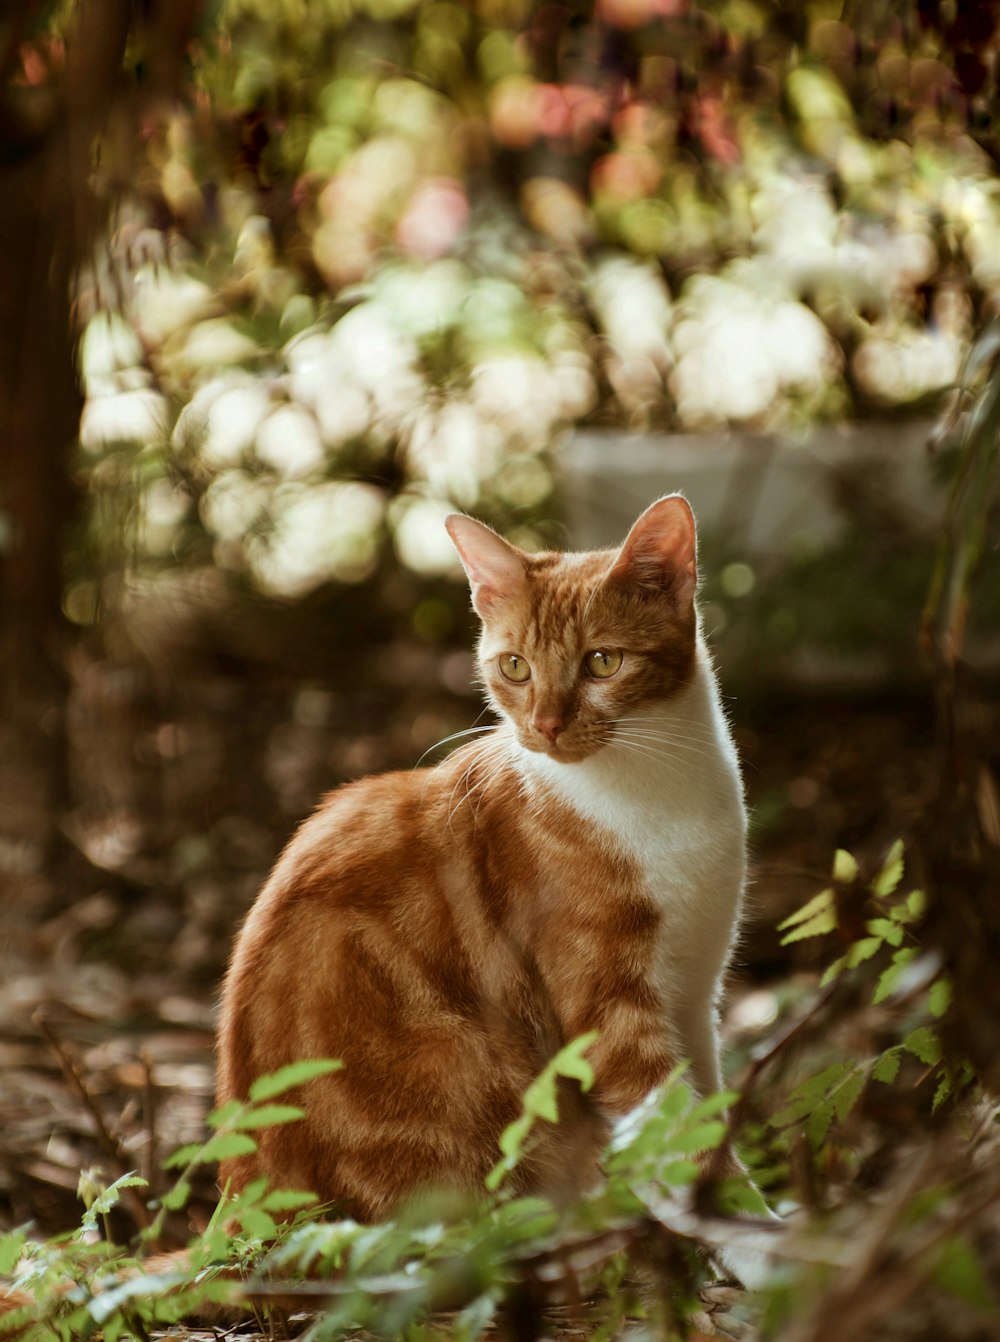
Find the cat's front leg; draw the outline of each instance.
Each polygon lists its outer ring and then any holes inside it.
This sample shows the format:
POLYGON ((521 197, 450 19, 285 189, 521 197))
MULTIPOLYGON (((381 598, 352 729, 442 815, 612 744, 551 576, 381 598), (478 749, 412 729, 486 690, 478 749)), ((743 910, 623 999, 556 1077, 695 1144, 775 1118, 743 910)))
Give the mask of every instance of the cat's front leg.
POLYGON ((586 1055, 594 1070, 593 1097, 607 1116, 613 1120, 629 1114, 666 1079, 679 1060, 676 1044, 664 1028, 662 1011, 658 1007, 623 998, 607 1006, 591 1028, 597 1029, 598 1037, 586 1055))

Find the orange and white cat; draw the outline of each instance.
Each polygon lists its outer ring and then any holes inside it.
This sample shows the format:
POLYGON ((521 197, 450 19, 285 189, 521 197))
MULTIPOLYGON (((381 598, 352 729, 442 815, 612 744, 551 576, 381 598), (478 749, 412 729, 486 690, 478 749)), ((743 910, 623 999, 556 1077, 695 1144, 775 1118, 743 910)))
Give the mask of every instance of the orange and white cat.
POLYGON ((224 987, 219 1034, 218 1100, 245 1097, 254 1078, 301 1058, 338 1057, 344 1070, 306 1084, 299 1098, 308 1116, 299 1123, 262 1131, 259 1152, 225 1162, 221 1174, 237 1188, 263 1173, 277 1186, 310 1189, 361 1220, 386 1215, 404 1195, 426 1185, 479 1189, 498 1156, 499 1133, 520 1112, 523 1090, 559 1048, 587 1030, 600 1032, 588 1054, 596 1079, 589 1095, 567 1084, 560 1125, 549 1127, 518 1172, 521 1186, 560 1193, 594 1177, 598 1152, 614 1119, 629 1112, 684 1058, 701 1094, 720 1088, 717 1000, 740 908, 745 866, 745 812, 738 764, 696 614, 696 525, 685 499, 669 495, 647 508, 617 551, 525 554, 476 521, 456 514, 446 523, 468 575, 482 630, 477 660, 499 726, 432 769, 365 779, 330 794, 289 843, 239 934, 224 987))

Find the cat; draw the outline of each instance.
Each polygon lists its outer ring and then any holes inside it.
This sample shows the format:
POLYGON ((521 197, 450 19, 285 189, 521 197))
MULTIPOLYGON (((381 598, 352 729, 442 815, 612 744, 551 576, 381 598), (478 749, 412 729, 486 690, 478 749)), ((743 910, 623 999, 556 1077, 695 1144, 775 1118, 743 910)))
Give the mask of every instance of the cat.
POLYGON ((263 1173, 274 1186, 309 1189, 361 1221, 389 1215, 404 1196, 425 1186, 478 1190, 498 1157, 499 1133, 520 1113, 522 1092, 560 1047, 588 1030, 600 1033, 587 1054, 596 1078, 588 1096, 567 1082, 559 1126, 541 1125, 541 1139, 516 1172, 520 1188, 564 1196, 596 1176, 598 1154, 614 1120, 632 1111, 683 1058, 701 1095, 720 1089, 717 1003, 740 912, 744 882, 746 818, 739 765, 697 615, 696 522, 684 497, 670 494, 645 509, 618 550, 525 554, 474 518, 452 514, 445 523, 466 571, 482 626, 477 666, 500 725, 431 768, 355 781, 328 795, 290 841, 238 934, 222 993, 218 1043, 218 1102, 246 1097, 254 1079, 300 1058, 340 1057, 344 1070, 301 1088, 305 1120, 260 1132, 259 1151, 222 1162, 219 1180, 237 1190, 263 1173))

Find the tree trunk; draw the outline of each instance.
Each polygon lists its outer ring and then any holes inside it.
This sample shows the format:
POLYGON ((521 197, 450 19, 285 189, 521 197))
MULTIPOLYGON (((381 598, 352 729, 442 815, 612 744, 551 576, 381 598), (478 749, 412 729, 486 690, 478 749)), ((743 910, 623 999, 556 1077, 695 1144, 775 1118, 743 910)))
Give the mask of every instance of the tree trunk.
POLYGON ((0 835, 30 841, 39 859, 59 836, 58 819, 68 797, 64 720, 66 627, 61 607, 63 544, 75 504, 71 464, 82 402, 75 366, 76 339, 70 315, 72 281, 94 238, 101 213, 90 187, 92 149, 118 88, 129 18, 126 0, 83 0, 59 88, 28 89, 9 82, 9 68, 0 95, 0 541, 0 835))

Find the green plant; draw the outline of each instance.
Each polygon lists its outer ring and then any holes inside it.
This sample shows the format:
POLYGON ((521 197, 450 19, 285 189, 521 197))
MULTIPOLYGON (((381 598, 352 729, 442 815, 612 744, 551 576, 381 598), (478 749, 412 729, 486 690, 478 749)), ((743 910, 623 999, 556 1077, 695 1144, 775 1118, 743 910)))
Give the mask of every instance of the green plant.
POLYGON ((968 1065, 945 1058, 936 1024, 948 1010, 952 987, 932 956, 923 954, 919 929, 927 907, 924 893, 917 888, 904 893, 900 888, 904 872, 903 843, 894 842, 878 871, 867 881, 862 880, 857 860, 843 849, 836 852, 832 873, 834 882, 779 924, 783 946, 818 937, 837 938, 844 950, 825 968, 819 983, 824 987, 844 981, 854 973, 863 974, 872 1007, 895 1000, 901 1037, 866 1058, 839 1057, 795 1086, 771 1122, 779 1130, 803 1129, 814 1151, 821 1147, 834 1122, 845 1122, 870 1080, 887 1084, 895 1082, 906 1054, 926 1068, 919 1082, 934 1081, 932 1112, 954 1093, 963 1091, 973 1078, 968 1065))

